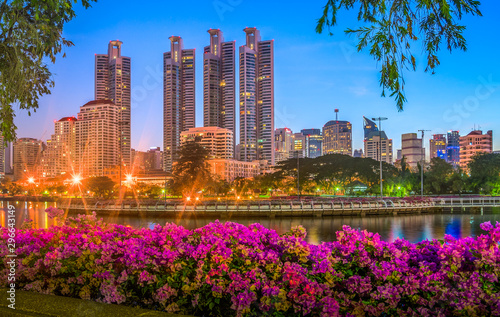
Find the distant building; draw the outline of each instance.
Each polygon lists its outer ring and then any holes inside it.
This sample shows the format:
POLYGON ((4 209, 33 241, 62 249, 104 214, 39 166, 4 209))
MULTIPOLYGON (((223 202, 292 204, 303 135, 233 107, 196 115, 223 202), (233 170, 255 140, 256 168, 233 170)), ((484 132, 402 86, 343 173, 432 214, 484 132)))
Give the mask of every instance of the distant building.
POLYGON ((199 127, 197 128, 192 128, 181 133, 181 147, 188 141, 196 141, 208 150, 210 151, 210 157, 213 159, 233 159, 234 151, 234 146, 233 142, 234 138, 232 130, 218 127, 199 127))
MULTIPOLYGON (((211 29, 207 31, 210 35, 210 45, 204 48, 203 61, 203 109, 204 127, 209 127, 214 126, 228 129, 232 131, 234 136, 236 135, 235 88, 235 41, 224 42, 223 32, 218 29, 211 29)), ((232 143, 235 144, 235 139, 232 143)))
POLYGON ((467 135, 460 137, 460 167, 465 170, 468 169, 468 165, 472 160, 474 156, 480 153, 492 153, 493 146, 492 131, 490 130, 484 134, 479 130, 474 130, 467 135))
POLYGON ((172 164, 176 161, 180 145, 180 133, 195 127, 195 49, 183 49, 183 42, 181 37, 177 36, 170 36, 171 48, 170 52, 166 52, 163 57, 164 65, 164 74, 163 78, 164 86, 163 119, 163 150, 164 155, 163 162, 163 169, 169 173, 172 169, 172 164))
POLYGON ((365 157, 374 159, 378 161, 382 160, 384 162, 391 164, 393 163, 393 156, 392 139, 388 139, 386 134, 384 131, 380 131, 375 123, 367 118, 363 116, 364 122, 364 153, 365 157))
POLYGON ((115 41, 110 41, 108 47, 108 54, 95 54, 95 100, 110 100, 119 108, 119 116, 116 128, 121 139, 119 153, 124 166, 130 165, 131 161, 130 155, 131 149, 131 58, 122 56, 121 51, 122 42, 117 40, 115 41))
POLYGON ((408 133, 402 135, 402 157, 406 157, 406 163, 410 168, 415 169, 417 168, 418 164, 421 164, 425 157, 425 150, 422 146, 422 139, 418 138, 416 133, 408 133))
POLYGON ((42 141, 32 138, 20 138, 15 141, 13 148, 13 157, 14 177, 14 181, 21 180, 25 180, 30 177, 37 177, 38 175, 40 162, 41 162, 42 153, 44 149, 44 145, 42 141))
POLYGON ((293 157, 293 152, 295 148, 295 145, 293 136, 293 132, 288 128, 280 128, 275 130, 274 136, 275 154, 275 162, 277 163, 288 159, 293 157))
POLYGON ((322 155, 322 148, 323 138, 321 134, 321 129, 304 129, 300 132, 305 136, 306 140, 306 157, 310 158, 314 158, 318 157, 322 155))
POLYGON ((396 160, 399 161, 402 159, 402 149, 398 149, 397 152, 397 156, 396 160))
MULTIPOLYGON (((339 121, 337 116, 336 120, 332 120, 326 123, 323 128, 323 154, 337 154, 352 155, 352 126, 350 122, 346 121, 339 121)), ((334 111, 338 114, 338 108, 334 111)))
POLYGON ((217 175, 222 179, 228 182, 232 182, 235 178, 251 178, 256 176, 261 173, 261 167, 259 161, 250 162, 238 161, 230 159, 212 159, 207 161, 210 167, 210 171, 213 175, 217 175))
POLYGON ((140 172, 145 171, 146 167, 145 166, 146 156, 146 152, 133 149, 131 151, 132 169, 134 173, 134 174, 140 172))
POLYGON ((299 158, 305 158, 307 155, 306 136, 305 136, 301 133, 296 133, 292 135, 293 139, 293 143, 294 145, 293 147, 294 157, 297 157, 297 154, 299 158))
POLYGON ((109 169, 120 165, 120 138, 119 133, 120 107, 116 105, 110 100, 93 100, 80 107, 75 127, 75 171, 84 177, 93 176, 103 176, 105 171, 109 169))
POLYGON ((435 134, 429 141, 429 145, 430 145, 429 149, 430 153, 430 159, 435 158, 440 158, 446 161, 447 159, 447 146, 446 135, 444 134, 435 134))
POLYGON ((353 157, 361 158, 365 157, 363 155, 363 150, 361 149, 357 150, 359 149, 355 149, 353 153, 353 157))
POLYGON ((449 131, 447 134, 446 158, 446 161, 451 164, 455 167, 458 167, 460 164, 460 136, 459 131, 449 131))
POLYGON ((4 167, 4 171, 5 175, 12 175, 13 173, 13 143, 11 142, 7 142, 7 143, 4 147, 4 163, 5 161, 4 167))
POLYGON ((146 153, 145 166, 145 170, 148 171, 162 170, 163 168, 163 153, 160 149, 160 147, 151 147, 146 153))
POLYGON ((56 177, 73 172, 75 165, 76 152, 75 154, 76 122, 78 120, 74 117, 64 117, 59 120, 54 122, 54 133, 48 141, 47 139, 47 147, 42 156, 42 176, 47 178, 56 177))
POLYGON ((240 132, 240 159, 244 161, 251 162, 257 160, 266 160, 273 166, 275 162, 274 129, 274 40, 269 40, 261 41, 260 33, 256 28, 248 27, 244 29, 246 36, 246 41, 245 45, 239 47, 239 72, 240 132))
POLYGON ((4 176, 5 174, 5 152, 4 139, 2 135, 0 133, 0 178, 4 176))

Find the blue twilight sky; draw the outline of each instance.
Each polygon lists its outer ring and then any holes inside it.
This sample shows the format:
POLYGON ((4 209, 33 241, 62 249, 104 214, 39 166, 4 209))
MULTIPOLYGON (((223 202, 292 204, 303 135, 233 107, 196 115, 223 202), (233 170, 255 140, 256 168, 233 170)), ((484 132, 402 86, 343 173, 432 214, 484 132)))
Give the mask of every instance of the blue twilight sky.
POLYGON ((225 0, 193 1, 120 1, 100 0, 87 10, 78 9, 76 18, 65 27, 64 36, 76 45, 65 50, 67 57, 50 66, 56 83, 51 95, 42 97, 39 110, 29 118, 25 112, 17 111, 18 137, 34 137, 46 140, 54 131, 54 120, 77 114, 81 105, 94 98, 94 53, 106 53, 109 40, 118 39, 123 41, 122 55, 132 57, 132 147, 143 151, 152 146, 162 146, 162 53, 169 50, 169 36, 178 35, 184 38, 184 48, 196 48, 196 126, 203 126, 202 51, 209 42, 208 28, 222 29, 226 41, 235 40, 237 46, 243 45, 245 38, 242 29, 248 26, 256 26, 261 32, 262 40, 275 39, 275 127, 290 127, 295 133, 305 128, 321 128, 327 121, 335 118, 334 109, 340 108, 340 119, 352 121, 353 127, 353 148, 363 148, 362 116, 384 116, 389 118, 382 127, 394 141, 394 155, 401 144, 401 134, 424 129, 432 130, 427 134, 442 133, 452 129, 466 135, 474 126, 494 130, 494 149, 500 149, 499 132, 500 79, 498 17, 500 6, 499 1, 485 0, 481 7, 484 17, 468 17, 463 21, 468 27, 465 34, 469 48, 467 52, 440 52, 441 64, 435 75, 424 73, 425 60, 418 55, 418 73, 406 73, 406 89, 408 101, 404 112, 398 112, 393 99, 380 97, 378 65, 366 52, 358 53, 354 49, 355 40, 342 34, 346 26, 356 26, 355 14, 340 11, 338 28, 333 29, 335 36, 315 34, 315 24, 327 0, 297 1, 225 0))

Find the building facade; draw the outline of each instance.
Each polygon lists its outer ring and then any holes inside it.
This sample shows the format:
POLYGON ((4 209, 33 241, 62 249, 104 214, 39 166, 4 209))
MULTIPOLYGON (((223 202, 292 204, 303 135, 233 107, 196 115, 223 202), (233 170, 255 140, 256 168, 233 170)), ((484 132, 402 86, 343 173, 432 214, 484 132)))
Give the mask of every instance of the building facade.
POLYGON ((493 138, 491 129, 484 134, 479 130, 475 130, 464 136, 460 137, 460 167, 465 170, 467 170, 469 164, 473 159, 474 156, 481 153, 493 153, 493 138))
POLYGON ((275 148, 275 163, 283 161, 293 157, 293 153, 295 146, 295 144, 292 131, 288 128, 280 128, 275 130, 274 136, 275 140, 274 142, 275 148))
POLYGON ((420 165, 424 161, 425 155, 425 149, 423 149, 423 145, 422 140, 418 138, 416 133, 408 133, 402 135, 402 147, 401 154, 406 160, 406 164, 411 167, 409 168, 416 169, 419 163, 420 165))
POLYGON ((171 51, 163 54, 164 68, 164 76, 163 133, 164 152, 163 167, 165 171, 171 172, 173 162, 177 160, 177 155, 180 145, 180 136, 181 132, 195 127, 195 49, 183 49, 183 41, 181 37, 177 36, 170 36, 171 51))
POLYGON ((434 134, 432 138, 429 141, 429 143, 430 159, 435 158, 440 158, 446 161, 447 161, 447 148, 446 135, 444 134, 434 134))
POLYGON ((447 162, 451 164, 455 167, 461 166, 460 165, 460 136, 459 131, 448 131, 447 136, 446 157, 447 162))
POLYGON ((181 146, 190 141, 195 141, 202 145, 206 149, 210 151, 210 158, 215 159, 233 159, 234 155, 234 136, 232 131, 228 129, 217 127, 199 127, 197 128, 192 128, 181 133, 181 146))
POLYGON ((261 173, 260 161, 248 162, 240 161, 228 159, 213 159, 207 161, 209 165, 210 171, 213 175, 217 175, 219 178, 231 183, 235 178, 251 178, 256 176, 261 173))
POLYGON ((120 141, 120 146, 119 150, 123 166, 127 166, 131 164, 131 58, 122 56, 121 51, 122 42, 117 40, 109 42, 108 49, 108 54, 95 54, 95 100, 110 100, 119 108, 119 119, 117 123, 118 134, 120 141))
POLYGON ((121 119, 120 107, 116 105, 110 100, 93 100, 80 107, 75 126, 75 164, 74 173, 77 173, 83 177, 96 176, 103 176, 106 170, 120 165, 120 150, 119 123, 121 119))
POLYGON ((19 138, 14 142, 13 147, 13 157, 14 181, 23 180, 31 177, 35 177, 39 176, 39 169, 43 151, 44 149, 44 145, 42 141, 32 138, 19 138))
POLYGON ((73 172, 75 164, 75 154, 76 122, 78 120, 74 117, 64 117, 59 120, 54 122, 54 134, 52 135, 50 140, 47 140, 47 147, 42 157, 42 177, 56 177, 73 172))
POLYGON ((306 157, 310 158, 314 158, 318 157, 322 155, 322 146, 323 138, 321 134, 321 129, 304 129, 300 131, 306 138, 306 157))
POLYGON ((333 120, 328 122, 324 125, 322 134, 323 136, 323 141, 322 145, 323 151, 323 155, 330 154, 337 154, 352 155, 352 126, 350 122, 346 121, 341 121, 333 120))
POLYGON ((393 162, 393 144, 392 139, 389 139, 384 131, 380 131, 377 125, 371 120, 363 116, 364 122, 363 121, 364 133, 364 157, 371 158, 378 161, 382 160, 382 161, 392 165, 393 162))
POLYGON ((239 74, 240 104, 240 159, 249 162, 256 160, 267 160, 273 166, 275 161, 274 130, 274 40, 261 41, 260 32, 255 28, 245 28, 246 38, 246 44, 239 47, 239 64, 240 70, 239 74))
POLYGON ((293 145, 294 143, 293 152, 293 157, 297 158, 297 154, 299 158, 305 158, 307 155, 306 136, 305 136, 301 133, 294 133, 292 137, 293 137, 293 145))
POLYGON ((207 31, 210 35, 210 45, 204 48, 203 63, 203 101, 204 111, 203 115, 205 127, 219 127, 231 130, 235 136, 236 123, 235 100, 235 41, 228 42, 224 42, 223 33, 217 29, 211 29, 207 31))

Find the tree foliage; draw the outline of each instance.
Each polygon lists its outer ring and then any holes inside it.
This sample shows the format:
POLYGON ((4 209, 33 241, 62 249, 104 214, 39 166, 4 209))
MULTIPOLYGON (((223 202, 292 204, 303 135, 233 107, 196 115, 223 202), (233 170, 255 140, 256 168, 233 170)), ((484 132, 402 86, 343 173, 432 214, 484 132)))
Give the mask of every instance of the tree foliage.
POLYGON ((209 150, 206 149, 195 140, 186 142, 181 148, 179 152, 179 158, 173 167, 173 172, 172 170, 173 178, 172 189, 175 194, 182 194, 191 195, 200 191, 202 191, 209 181, 210 179, 210 172, 207 161, 209 154, 209 150))
MULTIPOLYGON (((78 0, 0 0, 0 130, 6 141, 11 141, 15 139, 14 110, 12 105, 18 105, 20 109, 24 109, 30 114, 38 108, 38 100, 41 95, 50 94, 50 88, 54 86, 54 82, 46 61, 55 62, 57 56, 64 47, 73 46, 72 42, 66 39, 62 35, 64 25, 76 16, 72 5, 78 0)), ((86 8, 90 7, 90 3, 96 0, 81 0, 81 4, 86 8)))
POLYGON ((439 63, 438 52, 443 46, 451 52, 455 49, 466 51, 467 47, 463 33, 467 27, 459 23, 465 15, 482 16, 479 9, 480 1, 473 0, 333 0, 328 0, 323 10, 323 15, 317 20, 316 33, 322 33, 325 27, 329 29, 337 24, 337 12, 342 9, 349 10, 356 8, 358 12, 357 20, 361 22, 361 26, 353 29, 349 28, 344 31, 348 34, 356 36, 358 40, 357 51, 367 49, 377 62, 381 64, 380 81, 383 97, 386 90, 395 98, 398 109, 402 110, 406 101, 404 73, 407 70, 416 70, 417 63, 415 55, 415 46, 418 46, 417 52, 423 51, 426 56, 426 72, 431 71, 433 74, 439 63))
POLYGON ((109 177, 105 176, 100 176, 96 177, 90 177, 86 182, 86 189, 95 194, 95 196, 102 198, 108 198, 112 196, 113 190, 116 184, 109 177))
POLYGON ((490 193, 499 194, 500 180, 500 154, 488 153, 489 154, 483 153, 475 156, 469 164, 470 178, 470 186, 475 192, 482 193, 490 193))

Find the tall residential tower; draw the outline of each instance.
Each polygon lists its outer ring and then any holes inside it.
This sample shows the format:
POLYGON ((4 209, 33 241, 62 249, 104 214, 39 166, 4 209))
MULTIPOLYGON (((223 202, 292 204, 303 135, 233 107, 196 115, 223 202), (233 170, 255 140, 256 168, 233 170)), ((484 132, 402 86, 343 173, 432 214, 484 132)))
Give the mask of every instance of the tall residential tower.
POLYGON ((122 42, 117 40, 109 42, 108 49, 108 54, 95 54, 95 100, 110 100, 119 108, 119 115, 117 125, 118 133, 118 137, 120 141, 119 155, 124 166, 129 166, 131 161, 131 61, 130 57, 122 56, 121 51, 122 42))
POLYGON ((165 171, 171 172, 173 162, 177 159, 177 155, 180 145, 180 133, 189 129, 195 127, 195 49, 183 49, 183 42, 181 37, 177 36, 170 36, 171 51, 164 53, 164 96, 163 129, 164 162, 163 167, 165 171))
POLYGON ((218 127, 230 130, 235 136, 235 125, 236 127, 235 114, 235 41, 229 42, 224 42, 223 33, 218 29, 211 29, 207 31, 210 35, 210 45, 204 48, 203 63, 203 94, 204 118, 203 122, 205 127, 218 127))
POLYGON ((239 47, 239 54, 240 76, 239 80, 240 94, 240 159, 244 161, 263 160, 267 160, 269 164, 274 165, 274 53, 274 40, 261 41, 260 32, 255 28, 245 28, 246 38, 246 44, 239 47))

